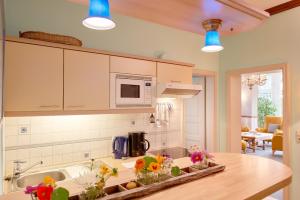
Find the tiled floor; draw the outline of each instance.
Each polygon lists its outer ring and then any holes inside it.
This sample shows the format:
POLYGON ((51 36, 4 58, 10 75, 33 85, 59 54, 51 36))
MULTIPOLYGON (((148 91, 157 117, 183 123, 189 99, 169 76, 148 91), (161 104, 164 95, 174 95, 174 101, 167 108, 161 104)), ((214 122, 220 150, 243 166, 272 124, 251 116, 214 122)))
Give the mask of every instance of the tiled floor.
MULTIPOLYGON (((258 147, 254 153, 252 149, 247 149, 247 150, 246 154, 255 155, 267 158, 278 161, 279 162, 283 162, 283 152, 281 151, 277 151, 273 157, 272 152, 271 144, 267 145, 265 150, 261 150, 263 149, 258 147)), ((283 200, 283 190, 281 190, 276 192, 269 197, 264 199, 265 200, 272 200, 270 199, 277 200, 283 200)))

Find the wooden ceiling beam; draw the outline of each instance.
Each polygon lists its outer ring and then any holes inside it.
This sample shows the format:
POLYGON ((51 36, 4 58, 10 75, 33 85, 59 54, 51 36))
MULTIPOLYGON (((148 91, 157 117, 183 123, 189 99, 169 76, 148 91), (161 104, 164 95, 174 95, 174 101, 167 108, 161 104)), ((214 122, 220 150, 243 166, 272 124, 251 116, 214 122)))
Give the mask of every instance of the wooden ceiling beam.
POLYGON ((290 1, 289 1, 285 3, 269 8, 265 10, 267 12, 271 14, 269 15, 274 15, 280 13, 294 8, 300 6, 300 0, 292 0, 290 1))
POLYGON ((270 17, 269 13, 263 10, 261 10, 245 2, 237 0, 215 0, 223 4, 239 11, 243 13, 258 19, 260 20, 264 20, 270 17))
MULTIPOLYGON (((223 21, 222 26, 217 30, 223 35, 233 34, 247 31, 263 23, 264 19, 269 18, 269 13, 255 7, 239 0, 150 0, 110 0, 110 7, 112 11, 119 14, 137 18, 170 27, 203 35, 205 34, 205 31, 201 25, 204 20, 211 19, 220 19, 223 21)), ((89 0, 65 0, 71 2, 85 5, 89 5, 89 0)))

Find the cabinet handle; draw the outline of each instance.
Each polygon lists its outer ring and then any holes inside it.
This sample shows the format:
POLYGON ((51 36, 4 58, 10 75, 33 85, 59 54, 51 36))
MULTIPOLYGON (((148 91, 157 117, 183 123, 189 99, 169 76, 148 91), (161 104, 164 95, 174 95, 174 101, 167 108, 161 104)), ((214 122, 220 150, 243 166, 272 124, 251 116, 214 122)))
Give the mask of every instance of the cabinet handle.
POLYGON ((42 108, 58 108, 60 106, 58 105, 42 105, 38 107, 42 108))
POLYGON ((70 105, 66 107, 70 108, 82 108, 86 106, 83 105, 70 105))
POLYGON ((175 80, 171 80, 172 83, 181 83, 181 81, 175 80))

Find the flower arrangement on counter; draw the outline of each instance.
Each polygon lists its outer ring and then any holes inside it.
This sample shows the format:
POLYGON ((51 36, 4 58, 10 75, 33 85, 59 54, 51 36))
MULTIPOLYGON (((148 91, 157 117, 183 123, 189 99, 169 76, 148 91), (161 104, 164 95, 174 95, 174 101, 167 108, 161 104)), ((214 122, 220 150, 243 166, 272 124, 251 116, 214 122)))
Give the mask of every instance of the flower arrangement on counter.
POLYGON ((200 170, 208 168, 210 164, 213 160, 214 156, 209 153, 205 150, 203 150, 201 151, 197 145, 193 145, 195 146, 191 146, 190 151, 190 155, 191 161, 192 161, 194 165, 192 167, 200 170))
POLYGON ((135 164, 135 172, 137 176, 137 181, 145 185, 148 185, 157 182, 163 181, 169 178, 171 178, 171 175, 176 176, 180 175, 180 171, 179 167, 175 166, 172 166, 173 161, 171 158, 165 157, 159 155, 155 157, 150 156, 146 156, 142 158, 137 160, 135 164))
POLYGON ((118 174, 118 169, 116 168, 111 169, 104 165, 105 164, 101 165, 96 173, 96 182, 88 186, 82 194, 80 194, 79 199, 82 200, 94 200, 98 198, 104 197, 105 195, 104 189, 106 181, 111 177, 116 177, 118 174))
POLYGON ((30 194, 32 199, 33 200, 68 200, 69 196, 69 191, 64 188, 60 187, 56 188, 56 184, 54 179, 52 177, 48 176, 46 176, 43 181, 43 182, 36 186, 27 186, 25 192, 25 194, 30 194))

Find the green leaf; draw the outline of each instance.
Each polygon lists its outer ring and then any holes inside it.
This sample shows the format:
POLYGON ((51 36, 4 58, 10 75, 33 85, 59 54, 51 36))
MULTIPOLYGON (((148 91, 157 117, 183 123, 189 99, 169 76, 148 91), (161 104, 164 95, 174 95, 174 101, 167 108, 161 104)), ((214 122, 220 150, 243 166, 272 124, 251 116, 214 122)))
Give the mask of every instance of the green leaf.
POLYGON ((258 99, 258 103, 257 107, 258 111, 258 123, 259 127, 264 127, 264 124, 265 116, 270 115, 274 116, 276 113, 277 109, 275 105, 272 101, 271 99, 264 97, 259 97, 258 99))
POLYGON ((172 176, 176 176, 175 177, 180 175, 181 173, 180 168, 178 166, 174 166, 173 168, 172 166, 171 172, 172 176))
POLYGON ((69 196, 69 191, 64 188, 60 187, 56 189, 55 189, 52 194, 51 199, 52 200, 68 200, 69 196))
POLYGON ((87 190, 80 195, 80 199, 89 200, 96 200, 98 198, 102 197, 104 194, 102 189, 101 191, 98 187, 92 186, 89 187, 85 189, 87 190))
POLYGON ((113 168, 112 171, 112 176, 114 176, 118 175, 118 168, 113 168))
POLYGON ((150 164, 150 163, 155 162, 153 163, 157 163, 157 161, 154 157, 146 156, 144 157, 145 163, 145 168, 148 168, 150 164))

